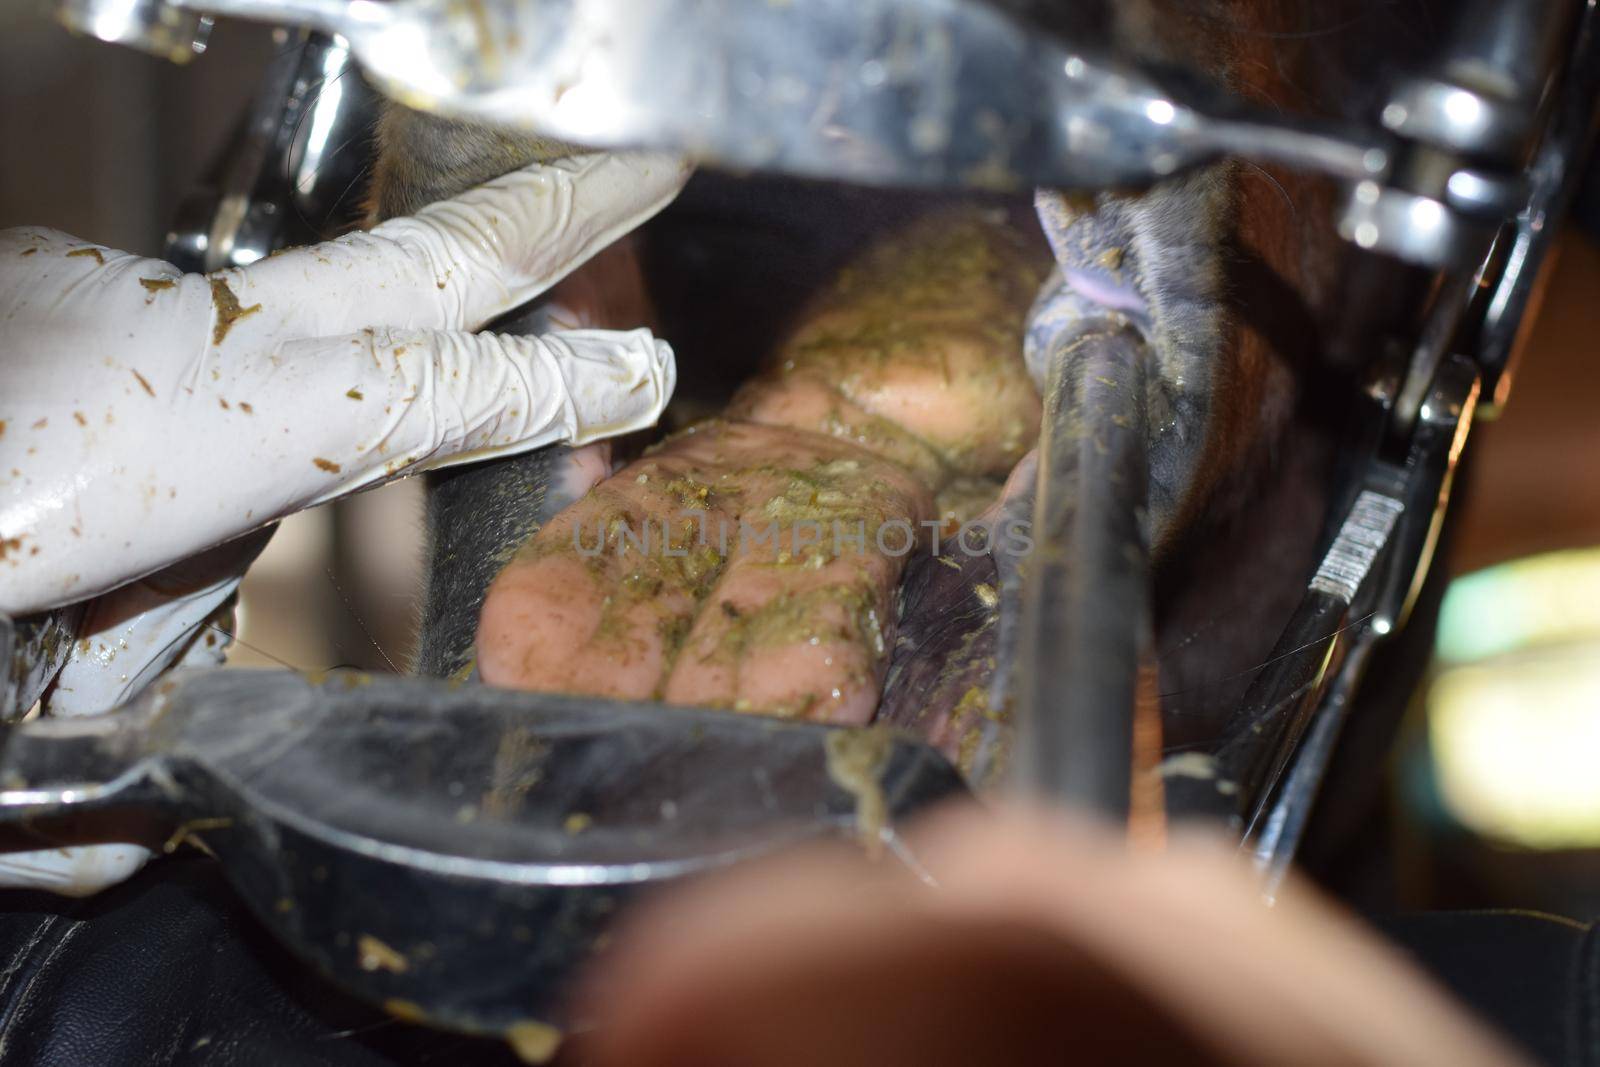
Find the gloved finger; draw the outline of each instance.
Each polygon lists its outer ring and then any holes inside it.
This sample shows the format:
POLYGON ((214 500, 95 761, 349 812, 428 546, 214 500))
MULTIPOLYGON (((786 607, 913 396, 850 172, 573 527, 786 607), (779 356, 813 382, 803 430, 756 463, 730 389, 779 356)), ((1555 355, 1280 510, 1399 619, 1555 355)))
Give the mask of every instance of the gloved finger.
POLYGON ((77 631, 77 640, 44 700, 43 712, 60 716, 90 715, 107 712, 131 699, 167 671, 181 665, 195 667, 220 665, 231 639, 231 627, 214 628, 208 624, 222 615, 231 615, 231 603, 243 575, 264 548, 275 528, 266 528, 230 541, 91 601, 77 631))
POLYGON ((268 425, 258 444, 281 459, 279 487, 295 482, 293 509, 321 503, 401 474, 522 452, 553 443, 581 444, 642 429, 656 423, 676 384, 675 365, 670 347, 643 329, 630 331, 580 330, 533 337, 429 331, 382 330, 285 346, 283 368, 262 380, 269 407, 259 411, 268 425), (312 397, 325 398, 331 418, 318 420, 279 442, 272 438, 273 411, 281 411, 279 422, 295 418, 312 397))
POLYGON ((678 157, 647 154, 601 154, 532 166, 368 231, 273 256, 247 267, 187 276, 172 265, 84 242, 61 232, 34 227, 0 231, 0 319, 11 342, 17 399, 28 401, 26 409, 7 404, 0 417, 28 424, 82 395, 86 383, 105 389, 140 388, 162 394, 170 383, 191 385, 236 360, 266 358, 283 341, 341 334, 371 326, 474 329, 538 294, 671 202, 689 174, 678 157))
POLYGON ((448 200, 428 205, 415 216, 392 219, 365 233, 353 233, 328 243, 284 252, 241 269, 221 271, 183 284, 203 283, 212 321, 220 324, 237 314, 226 336, 230 349, 263 348, 282 338, 329 336, 375 325, 473 330, 546 290, 611 243, 648 220, 675 197, 690 173, 680 158, 657 154, 598 154, 527 167, 448 200), (219 283, 228 289, 219 301, 211 299, 219 283))
POLYGON ((0 854, 0 888, 42 890, 73 897, 89 896, 124 880, 139 870, 152 855, 151 849, 123 842, 82 846, 73 846, 0 854))
POLYGON ((646 332, 581 331, 532 339, 435 331, 378 330, 282 345, 266 359, 219 366, 163 393, 140 391, 120 404, 117 419, 66 426, 47 448, 19 452, 14 462, 27 492, 0 504, 0 533, 17 542, 0 561, 8 580, 0 585, 0 611, 21 614, 97 595, 305 507, 411 471, 476 457, 509 454, 560 441, 577 443, 636 430, 656 421, 676 382, 671 349, 646 332))

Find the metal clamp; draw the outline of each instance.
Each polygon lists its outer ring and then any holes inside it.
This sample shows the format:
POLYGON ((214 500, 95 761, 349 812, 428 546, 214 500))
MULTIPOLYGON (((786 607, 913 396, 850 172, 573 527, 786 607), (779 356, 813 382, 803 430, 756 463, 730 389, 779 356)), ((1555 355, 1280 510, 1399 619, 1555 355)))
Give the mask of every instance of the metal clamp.
POLYGON ((1383 179, 1355 185, 1338 218, 1340 233, 1362 248, 1382 251, 1425 266, 1444 267, 1482 259, 1500 222, 1513 217, 1527 199, 1521 173, 1543 100, 1553 79, 1562 71, 1568 30, 1582 5, 1571 0, 1473 0, 1458 7, 1453 38, 1444 51, 1444 64, 1429 76, 1410 79, 1399 84, 1377 117, 1382 127, 1401 139, 1393 168, 1383 179))
POLYGON ((285 46, 275 55, 213 182, 185 199, 166 241, 164 256, 184 270, 203 272, 249 264, 283 247, 326 237, 343 222, 354 222, 357 211, 339 211, 341 200, 351 194, 365 168, 365 152, 349 148, 371 136, 372 93, 358 74, 345 41, 319 34, 284 31, 285 46))

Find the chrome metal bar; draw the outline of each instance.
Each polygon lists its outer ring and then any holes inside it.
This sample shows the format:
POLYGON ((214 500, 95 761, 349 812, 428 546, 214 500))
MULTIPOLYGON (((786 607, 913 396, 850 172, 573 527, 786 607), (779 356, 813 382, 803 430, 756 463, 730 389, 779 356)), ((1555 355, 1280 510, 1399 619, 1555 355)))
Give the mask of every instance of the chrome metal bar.
POLYGON ((1484 390, 1487 403, 1502 404, 1507 396, 1517 341, 1535 294, 1538 277, 1559 235, 1559 220, 1565 216, 1579 185, 1600 116, 1600 4, 1589 2, 1575 36, 1565 75, 1552 109, 1550 123, 1528 170, 1531 193, 1525 206, 1516 216, 1506 266, 1485 308, 1477 357, 1485 372, 1484 390))
MULTIPOLYGON (((723 166, 886 185, 1088 189, 1144 185, 1239 149, 1347 179, 1382 177, 1392 158, 1384 135, 1327 128, 1220 99, 1216 115, 1176 97, 1149 75, 1044 36, 982 0, 809 0, 805 4, 746 0, 480 0, 468 6, 450 0, 141 0, 151 25, 201 11, 316 29, 344 36, 376 86, 412 106, 457 118, 526 129, 595 148, 656 148, 680 151, 723 166)), ((73 24, 93 33, 124 0, 60 0, 72 7, 73 24)), ((132 31, 99 34, 124 43, 148 44, 132 31)))
POLYGON ((1363 677, 1377 638, 1368 626, 1351 639, 1351 645, 1295 757, 1276 804, 1265 818, 1253 847, 1255 863, 1263 878, 1264 893, 1273 899, 1289 869, 1300 844, 1358 685, 1363 677))
POLYGON ((166 0, 172 7, 183 10, 332 32, 357 18, 377 22, 382 19, 385 5, 364 0, 236 0, 166 0))
POLYGON ((1015 783, 1028 794, 1125 821, 1130 807, 1138 669, 1150 642, 1147 515, 1148 449, 1146 413, 1147 344, 1133 327, 1114 321, 1069 342, 1055 357, 1040 442, 1033 553, 1026 565, 1016 704, 1015 783))
MULTIPOLYGON (((1427 569, 1461 449, 1477 402, 1479 377, 1472 361, 1455 356, 1444 364, 1424 404, 1407 457, 1398 465, 1376 456, 1369 462, 1353 502, 1294 615, 1249 689, 1226 733, 1212 750, 1209 775, 1174 777, 1167 782, 1169 810, 1180 816, 1212 816, 1227 819, 1247 843, 1256 835, 1280 836, 1291 819, 1303 823, 1321 777, 1321 767, 1308 762, 1299 782, 1281 786, 1307 733, 1327 710, 1329 700, 1342 701, 1336 682, 1364 634, 1381 637, 1400 626, 1427 569)), ((1295 840, 1287 838, 1266 846, 1269 852, 1293 848, 1295 840)), ((1323 740, 1330 751, 1338 729, 1336 722, 1323 740)))
POLYGON ((1579 0, 1466 0, 1455 6, 1455 28, 1444 56, 1444 73, 1453 79, 1506 100, 1520 102, 1530 108, 1536 105, 1568 39, 1573 17, 1586 5, 1579 0))
POLYGON ((1405 505, 1405 470, 1379 460, 1374 460, 1338 531, 1300 603, 1244 697, 1227 730, 1210 752, 1209 774, 1174 776, 1167 781, 1168 809, 1177 817, 1207 816, 1227 819, 1244 839, 1252 833, 1268 798, 1291 759, 1323 694, 1330 670, 1344 650, 1343 630, 1353 602, 1366 585, 1405 505))
POLYGON ((185 198, 166 240, 165 258, 188 271, 208 271, 249 264, 282 247, 332 237, 359 214, 351 208, 339 209, 359 199, 357 186, 367 166, 365 149, 376 119, 376 95, 364 84, 345 44, 337 38, 300 31, 274 57, 234 139, 220 162, 214 180, 185 198))

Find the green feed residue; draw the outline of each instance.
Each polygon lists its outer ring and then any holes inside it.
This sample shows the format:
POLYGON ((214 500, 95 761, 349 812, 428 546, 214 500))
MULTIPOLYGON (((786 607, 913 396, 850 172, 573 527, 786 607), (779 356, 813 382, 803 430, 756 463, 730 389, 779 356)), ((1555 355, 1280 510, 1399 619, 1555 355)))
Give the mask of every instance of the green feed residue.
POLYGON ((564 1034, 560 1029, 542 1022, 531 1020, 522 1020, 511 1025, 506 1032, 506 1039, 516 1056, 526 1064, 541 1065, 549 1063, 555 1056, 564 1040, 564 1034))
POLYGON ((238 320, 260 311, 263 306, 259 303, 246 307, 242 307, 237 297, 229 286, 226 279, 210 275, 209 280, 215 316, 212 333, 212 344, 220 345, 238 320))
POLYGON ((863 847, 874 860, 881 855, 888 812, 881 779, 893 749, 893 736, 886 727, 871 727, 862 729, 841 729, 830 732, 825 741, 826 770, 831 780, 856 799, 856 832, 863 847))

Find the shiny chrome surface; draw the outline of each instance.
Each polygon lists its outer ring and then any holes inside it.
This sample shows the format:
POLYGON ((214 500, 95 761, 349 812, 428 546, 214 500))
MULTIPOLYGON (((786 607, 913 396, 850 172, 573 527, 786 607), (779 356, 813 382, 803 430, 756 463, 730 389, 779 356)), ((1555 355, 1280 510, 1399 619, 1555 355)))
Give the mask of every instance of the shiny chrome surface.
POLYGON ((195 191, 180 207, 164 249, 168 259, 186 270, 205 271, 250 264, 281 248, 336 235, 341 201, 347 202, 346 222, 354 220, 358 181, 366 165, 364 144, 375 118, 374 95, 361 79, 345 41, 303 31, 281 31, 283 46, 269 66, 239 132, 222 161, 213 184, 195 191))
POLYGON ((898 830, 916 811, 967 794, 960 776, 938 753, 915 739, 754 715, 458 686, 422 679, 335 673, 319 681, 290 671, 182 672, 105 715, 38 719, 15 727, 0 756, 0 850, 53 847, 113 826, 155 846, 196 834, 262 923, 305 960, 372 1003, 403 999, 434 1025, 498 1034, 529 1017, 565 1023, 566 992, 604 939, 629 895, 804 841, 866 841, 921 872, 898 830), (407 968, 375 969, 361 965, 360 935, 376 939, 411 961, 407 968))
POLYGON ((1391 493, 1384 496, 1395 519, 1379 538, 1371 539, 1364 554, 1369 565, 1336 593, 1343 594, 1347 618, 1356 618, 1356 624, 1341 637, 1333 629, 1318 637, 1333 665, 1301 742, 1290 746, 1279 772, 1285 776, 1273 797, 1262 790, 1245 825, 1256 827, 1254 841, 1247 840, 1270 897, 1281 883, 1299 845, 1345 719, 1375 645, 1402 627, 1425 577, 1448 503, 1453 479, 1480 394, 1479 370, 1471 360, 1456 356, 1443 364, 1421 409, 1415 437, 1405 465, 1387 471, 1391 493))
MULTIPOLYGON (((1142 72, 1040 36, 977 0, 816 0, 802 5, 754 0, 484 0, 468 11, 447 0, 138 0, 151 12, 202 12, 297 25, 344 36, 375 85, 413 107, 605 148, 646 147, 680 150, 720 166, 888 185, 1087 189, 1143 185, 1230 154, 1332 175, 1353 186, 1339 230, 1362 247, 1434 267, 1468 254, 1484 229, 1467 219, 1494 221, 1514 212, 1520 157, 1572 11, 1571 4, 1485 1, 1484 18, 1463 17, 1454 55, 1439 71, 1401 83, 1369 131, 1328 128, 1220 98, 1203 103, 1178 98, 1142 72), (1396 173, 1409 145, 1428 147, 1415 173, 1396 173)), ((127 0, 68 0, 84 21, 127 0)))
POLYGON ((1427 569, 1479 392, 1479 374, 1472 360, 1456 356, 1441 365, 1405 451, 1395 460, 1378 450, 1360 471, 1337 533, 1307 585, 1306 593, 1243 699, 1240 711, 1208 755, 1210 774, 1169 780, 1169 804, 1176 814, 1222 816, 1271 863, 1276 852, 1297 842, 1285 833, 1286 824, 1303 825, 1305 812, 1275 813, 1275 805, 1310 806, 1328 754, 1304 756, 1301 743, 1328 712, 1330 695, 1337 715, 1350 695, 1338 696, 1337 679, 1344 678, 1353 651, 1396 630, 1403 622, 1427 569), (1322 760, 1299 774, 1298 782, 1292 770, 1301 759, 1322 760))
POLYGON ((1053 354, 1040 439, 1033 535, 1035 544, 1024 579, 1021 628, 1014 690, 1017 731, 1011 775, 1024 793, 1122 821, 1129 817, 1134 766, 1134 731, 1140 665, 1151 649, 1149 578, 1147 384, 1150 348, 1134 326, 1115 316, 1070 339, 1053 354))
MULTIPOLYGON (((1230 154, 1336 176, 1352 186, 1338 229, 1358 246, 1433 267, 1469 256, 1489 225, 1518 208, 1520 158, 1574 5, 1483 0, 1462 15, 1454 47, 1439 70, 1400 83, 1370 130, 1331 129, 1220 98, 1202 104, 1173 95, 1146 74, 1037 35, 978 0, 815 0, 803 5, 756 0, 484 0, 469 10, 447 0, 136 0, 145 23, 179 22, 200 12, 301 26, 344 37, 376 86, 412 107, 604 148, 647 147, 679 150, 716 165, 884 185, 1086 189, 1143 185, 1230 154)), ((77 24, 113 19, 129 0, 65 0, 77 24)))
POLYGON ((1529 105, 1521 101, 1508 101, 1478 90, 1433 79, 1416 79, 1403 84, 1382 111, 1381 120, 1384 126, 1400 136, 1471 154, 1503 155, 1513 153, 1527 134, 1529 105))
POLYGON ((1355 694, 1380 637, 1368 626, 1350 638, 1351 646, 1327 690, 1320 707, 1294 757, 1279 796, 1262 821, 1256 841, 1247 844, 1262 881, 1263 893, 1269 901, 1275 898, 1294 861, 1355 694))
POLYGON ((1384 186, 1376 181, 1362 181, 1352 187, 1338 221, 1339 235, 1363 249, 1383 252, 1410 262, 1432 267, 1447 266, 1476 251, 1492 236, 1492 229, 1463 218, 1437 199, 1400 189, 1384 186))
POLYGON ((213 23, 212 17, 202 12, 184 9, 162 0, 57 0, 57 19, 69 29, 111 43, 126 45, 177 63, 183 63, 205 51, 213 23))
POLYGON ((1402 82, 1380 115, 1383 125, 1406 139, 1431 144, 1472 156, 1519 162, 1532 131, 1533 119, 1551 77, 1567 49, 1572 20, 1586 5, 1580 0, 1465 0, 1455 10, 1451 37, 1435 72, 1402 82))
MULTIPOLYGON (((1454 6, 1451 32, 1438 66, 1442 80, 1521 110, 1526 123, 1542 95, 1554 67, 1570 47, 1572 22, 1588 5, 1586 0, 1464 0, 1454 6)), ((1505 149, 1526 138, 1532 130, 1513 131, 1508 124, 1489 123, 1486 128, 1502 130, 1506 141, 1480 140, 1474 150, 1489 153, 1505 149)), ((1464 116, 1442 116, 1462 132, 1475 127, 1464 116)))
MULTIPOLYGON (((1224 117, 1197 110, 1142 74, 1046 39, 975 0, 812 0, 806 4, 686 0, 484 0, 468 10, 449 0, 163 0, 173 9, 278 22, 343 35, 376 85, 410 105, 442 114, 517 127, 596 147, 652 147, 681 150, 715 164, 869 183, 926 186, 1097 188, 1144 184, 1234 151, 1353 179, 1380 175, 1389 162, 1384 140, 1228 106, 1224 117)), ((123 0, 72 0, 108 8, 123 0)))
POLYGON ((1505 265, 1486 307, 1476 355, 1486 374, 1485 393, 1487 402, 1498 405, 1507 399, 1516 344, 1543 267, 1558 236, 1559 222, 1569 209, 1596 135, 1597 103, 1600 99, 1600 2, 1586 0, 1559 95, 1552 106, 1549 124, 1528 168, 1529 195, 1514 216, 1505 265))

